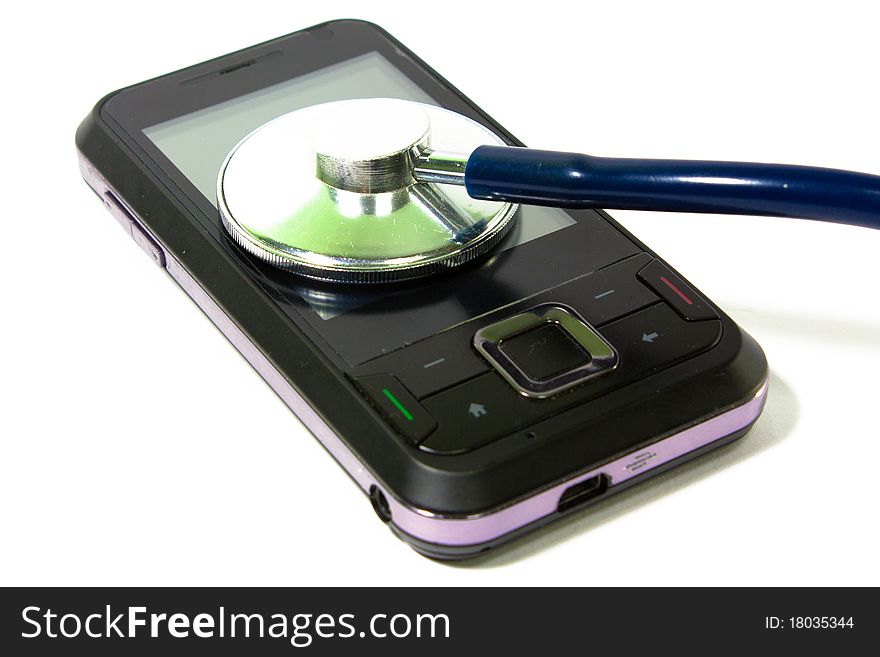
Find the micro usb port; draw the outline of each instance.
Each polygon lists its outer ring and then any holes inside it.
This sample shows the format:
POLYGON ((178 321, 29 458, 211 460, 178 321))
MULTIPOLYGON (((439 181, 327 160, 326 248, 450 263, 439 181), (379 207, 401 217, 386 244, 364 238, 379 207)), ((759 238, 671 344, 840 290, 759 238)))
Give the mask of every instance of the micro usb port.
POLYGON ((570 510, 602 495, 609 488, 609 478, 603 472, 593 477, 584 480, 572 486, 565 490, 560 498, 557 509, 558 513, 570 510))

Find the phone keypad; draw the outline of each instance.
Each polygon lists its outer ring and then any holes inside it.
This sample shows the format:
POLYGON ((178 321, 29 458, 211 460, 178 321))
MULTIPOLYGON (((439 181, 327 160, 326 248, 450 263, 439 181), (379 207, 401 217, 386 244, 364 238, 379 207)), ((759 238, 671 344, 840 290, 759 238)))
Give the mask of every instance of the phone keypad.
POLYGON ((711 348, 721 336, 721 320, 689 322, 682 319, 664 303, 659 303, 602 327, 600 331, 619 352, 620 363, 616 370, 549 399, 534 399, 521 396, 497 373, 493 372, 423 400, 424 406, 434 417, 442 418, 440 425, 421 445, 422 450, 445 454, 463 453, 485 445, 502 436, 520 431, 533 422, 561 412, 631 383, 639 378, 711 348))
MULTIPOLYGON (((351 373, 362 389, 409 443, 429 453, 449 455, 469 452, 508 435, 528 430, 528 426, 629 384, 652 373, 710 349, 721 338, 722 326, 715 310, 697 292, 649 254, 642 254, 535 296, 510 309, 455 328, 362 365, 351 373), (539 400, 521 394, 476 352, 472 344, 475 333, 493 323, 548 303, 570 307, 585 319, 615 350, 620 358, 616 368, 553 396, 539 400), (409 420, 382 390, 389 390, 413 418, 409 420)), ((559 347, 552 355, 573 364, 590 359, 556 334, 536 336, 559 347)), ((513 360, 524 360, 515 335, 507 343, 513 360)), ((560 330, 552 324, 539 327, 540 331, 560 330)))

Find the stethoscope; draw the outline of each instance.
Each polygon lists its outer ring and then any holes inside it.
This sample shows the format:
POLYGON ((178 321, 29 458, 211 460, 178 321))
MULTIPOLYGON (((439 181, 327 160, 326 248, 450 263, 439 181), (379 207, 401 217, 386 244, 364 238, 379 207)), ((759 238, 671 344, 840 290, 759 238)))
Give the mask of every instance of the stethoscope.
POLYGON ((457 113, 430 105, 395 99, 360 99, 315 105, 286 114, 258 128, 235 146, 224 162, 216 184, 221 221, 233 239, 249 253, 276 266, 310 278, 345 283, 380 283, 430 275, 463 264, 496 247, 514 225, 519 203, 563 207, 790 216, 880 229, 880 176, 816 167, 755 163, 611 158, 511 147, 485 126, 457 113))

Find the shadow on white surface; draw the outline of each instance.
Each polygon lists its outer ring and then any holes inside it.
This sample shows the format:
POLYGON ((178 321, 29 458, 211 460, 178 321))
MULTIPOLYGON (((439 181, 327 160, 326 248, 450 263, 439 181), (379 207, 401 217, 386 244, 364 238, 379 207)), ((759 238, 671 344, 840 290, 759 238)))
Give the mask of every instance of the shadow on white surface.
POLYGON ((617 494, 586 509, 506 545, 469 560, 443 563, 462 568, 490 568, 504 566, 535 555, 575 536, 581 534, 686 487, 778 444, 792 433, 797 423, 799 406, 793 390, 781 379, 771 372, 768 396, 764 411, 750 432, 740 439, 729 445, 710 452, 656 477, 617 494))
POLYGON ((726 308, 726 312, 741 326, 752 335, 762 335, 768 333, 791 336, 824 344, 833 339, 841 344, 858 348, 880 348, 880 323, 867 320, 860 321, 849 318, 841 318, 817 315, 797 315, 784 311, 775 311, 764 307, 759 310, 726 308))

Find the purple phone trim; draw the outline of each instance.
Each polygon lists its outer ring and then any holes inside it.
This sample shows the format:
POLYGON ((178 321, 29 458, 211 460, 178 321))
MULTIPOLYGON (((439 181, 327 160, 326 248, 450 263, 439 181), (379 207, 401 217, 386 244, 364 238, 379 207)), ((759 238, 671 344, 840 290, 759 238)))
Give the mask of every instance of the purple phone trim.
POLYGON ((633 477, 653 469, 749 426, 760 415, 768 387, 766 380, 753 398, 746 403, 613 461, 497 511, 474 517, 455 519, 437 517, 411 509, 389 498, 394 523, 407 533, 433 543, 455 546, 478 544, 496 538, 556 512, 560 497, 570 486, 600 474, 605 474, 610 480, 609 490, 633 477))
MULTIPOLYGON (((375 485, 386 495, 392 515, 392 522, 404 532, 425 542, 451 546, 477 545, 494 539, 556 512, 560 496, 571 486, 601 473, 610 479, 610 488, 749 426, 760 415, 768 388, 767 380, 749 401, 602 466, 567 480, 529 497, 499 509, 469 517, 448 517, 414 508, 396 499, 390 491, 386 490, 341 439, 223 311, 172 255, 165 253, 164 264, 168 272, 348 473, 366 493, 375 485)), ((112 190, 101 174, 80 154, 81 171, 87 183, 101 196, 112 190)), ((128 217, 108 203, 110 211, 131 235, 130 221, 158 246, 158 242, 127 207, 128 217)))
POLYGON ((608 475, 612 487, 746 427, 756 420, 762 409, 768 386, 766 381, 752 399, 741 405, 602 466, 499 510, 476 516, 461 518, 445 517, 411 507, 398 500, 381 485, 333 431, 173 258, 167 257, 167 268, 169 272, 332 455, 365 492, 375 485, 386 495, 394 524, 409 535, 427 542, 453 546, 461 546, 484 543, 555 512, 561 495, 570 486, 601 473, 608 475))

